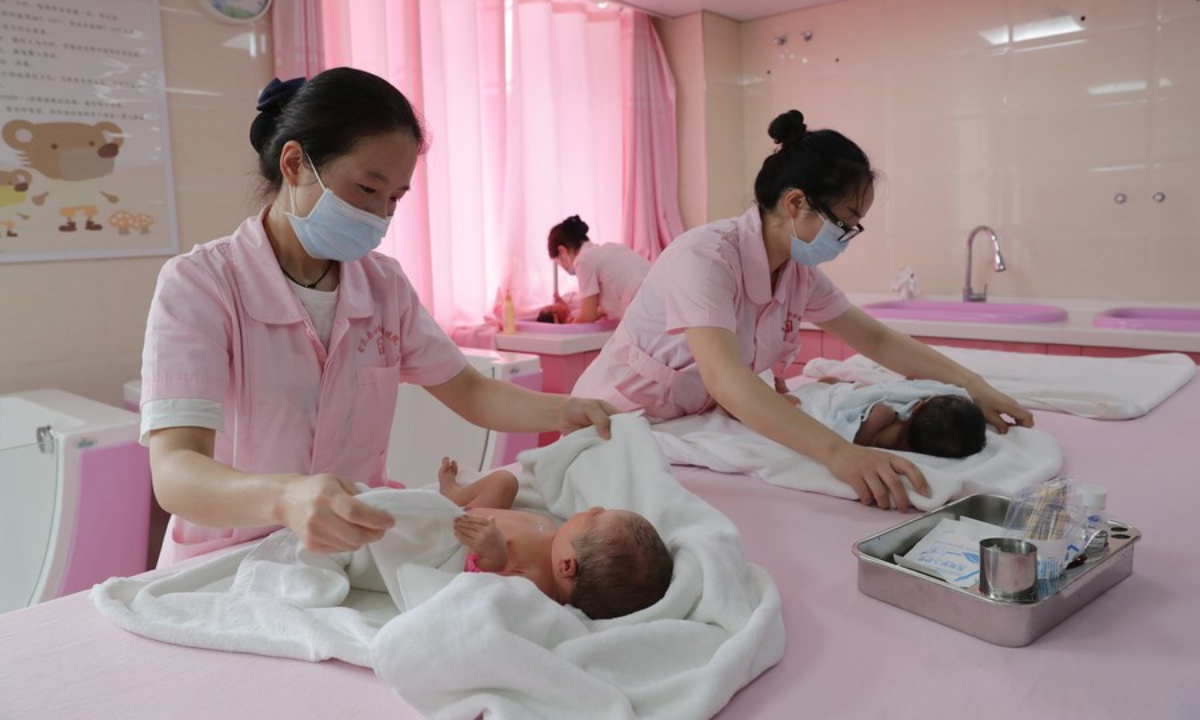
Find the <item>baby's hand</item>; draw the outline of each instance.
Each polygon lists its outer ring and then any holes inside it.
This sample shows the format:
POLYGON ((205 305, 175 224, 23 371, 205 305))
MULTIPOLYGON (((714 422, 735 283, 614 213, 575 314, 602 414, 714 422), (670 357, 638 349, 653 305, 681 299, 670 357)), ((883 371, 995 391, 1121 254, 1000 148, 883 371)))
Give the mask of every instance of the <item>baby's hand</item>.
POLYGON ((506 543, 493 518, 474 515, 464 515, 454 519, 454 533, 456 538, 478 556, 477 564, 482 571, 497 572, 503 570, 507 563, 506 543))

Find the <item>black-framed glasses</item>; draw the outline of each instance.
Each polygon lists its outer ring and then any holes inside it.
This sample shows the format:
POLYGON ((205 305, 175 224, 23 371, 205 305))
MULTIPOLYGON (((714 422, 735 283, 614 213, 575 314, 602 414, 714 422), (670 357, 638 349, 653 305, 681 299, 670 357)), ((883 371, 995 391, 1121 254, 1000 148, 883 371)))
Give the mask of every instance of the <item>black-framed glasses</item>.
POLYGON ((848 226, 829 210, 823 206, 813 204, 810 199, 810 205, 826 219, 837 227, 842 231, 842 235, 838 238, 838 242, 844 244, 865 231, 865 229, 861 222, 852 226, 848 226))

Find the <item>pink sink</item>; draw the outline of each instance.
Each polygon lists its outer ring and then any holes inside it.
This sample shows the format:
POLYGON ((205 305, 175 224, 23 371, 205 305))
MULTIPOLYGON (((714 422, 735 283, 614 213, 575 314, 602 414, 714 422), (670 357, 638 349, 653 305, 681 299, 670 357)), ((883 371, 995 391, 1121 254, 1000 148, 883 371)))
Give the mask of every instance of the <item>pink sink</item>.
POLYGON ((1051 323, 1065 321, 1067 317, 1067 310, 1055 306, 1027 304, 925 300, 897 300, 872 303, 862 306, 867 313, 877 318, 928 321, 1007 324, 1051 323))
POLYGON ((1170 308, 1151 308, 1121 307, 1107 310, 1096 315, 1092 324, 1099 327, 1140 330, 1151 330, 1175 332, 1200 332, 1200 309, 1170 308))
POLYGON ((563 335, 568 335, 607 332, 615 329, 619 323, 619 319, 609 318, 603 318, 595 322, 589 323, 563 324, 545 323, 537 322, 535 317, 518 319, 515 324, 518 333, 529 333, 563 335))

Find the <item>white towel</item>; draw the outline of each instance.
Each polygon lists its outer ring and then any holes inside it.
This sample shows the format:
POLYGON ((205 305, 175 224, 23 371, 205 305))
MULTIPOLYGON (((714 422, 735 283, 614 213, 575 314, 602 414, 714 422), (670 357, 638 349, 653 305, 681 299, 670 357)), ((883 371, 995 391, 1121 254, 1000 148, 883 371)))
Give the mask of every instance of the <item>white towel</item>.
MULTIPOLYGON (((773 485, 849 499, 857 498, 850 486, 840 481, 822 464, 796 452, 750 429, 722 410, 718 409, 709 413, 654 424, 654 434, 667 457, 675 464, 700 466, 723 472, 752 474, 773 485)), ((986 446, 981 452, 963 459, 942 458, 906 452, 895 453, 914 462, 923 473, 930 487, 931 495, 925 498, 909 489, 909 500, 920 510, 929 511, 973 492, 996 492, 1010 494, 1028 485, 1054 477, 1062 468, 1062 450, 1052 436, 1036 429, 1012 428, 1005 436, 988 429, 986 446)))
MULTIPOLYGON (((1096 419, 1115 420, 1140 417, 1156 407, 1191 380, 1196 366, 1189 356, 1179 353, 1161 353, 1129 358, 1108 358, 1046 355, 945 347, 936 347, 939 351, 984 377, 989 383, 1031 409, 1047 410, 1096 419)), ((859 354, 845 360, 815 359, 805 364, 804 375, 815 378, 834 377, 844 380, 867 382, 895 380, 901 377, 859 354)))
POLYGON ((435 505, 434 492, 375 491, 362 497, 389 496, 389 510, 397 514, 413 494, 428 502, 427 526, 388 547, 326 558, 299 550, 289 531, 277 532, 250 551, 238 551, 158 580, 114 579, 92 589, 92 600, 126 629, 170 642, 312 660, 331 657, 370 666, 414 707, 432 718, 470 718, 486 711, 494 718, 710 718, 741 688, 783 657, 784 635, 780 598, 772 579, 760 568, 746 562, 737 529, 719 512, 678 484, 642 417, 614 416, 612 441, 602 441, 592 429, 575 432, 551 446, 522 454, 518 506, 547 511, 559 520, 594 505, 637 510, 655 525, 675 556, 674 576, 666 598, 648 609, 620 619, 594 621, 549 599, 526 579, 452 572, 461 567, 462 549, 442 542, 457 508, 435 505), (400 553, 416 553, 421 562, 402 562, 400 553), (235 574, 246 588, 255 592, 234 592, 235 574), (253 571, 242 569, 253 554, 253 571))
POLYGON ((419 584, 401 584, 400 577, 411 565, 441 567, 442 586, 462 567, 466 553, 453 537, 452 520, 464 511, 436 492, 380 489, 360 494, 362 501, 391 513, 398 521, 382 540, 353 553, 326 555, 306 551, 288 530, 277 531, 253 546, 228 553, 189 569, 150 580, 143 578, 112 578, 92 589, 91 600, 108 616, 130 632, 173 644, 315 661, 333 659, 371 667, 370 643, 380 627, 405 607, 418 605, 432 590, 419 584))

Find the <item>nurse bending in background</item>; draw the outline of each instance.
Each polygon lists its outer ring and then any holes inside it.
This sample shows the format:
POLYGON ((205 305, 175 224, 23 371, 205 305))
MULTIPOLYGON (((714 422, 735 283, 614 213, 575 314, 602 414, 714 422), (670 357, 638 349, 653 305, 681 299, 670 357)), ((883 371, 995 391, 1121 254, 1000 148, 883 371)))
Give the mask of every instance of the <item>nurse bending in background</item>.
POLYGON ((650 417, 661 420, 706 412, 719 405, 755 431, 824 464, 839 480, 851 486, 862 503, 907 510, 909 501, 902 474, 914 490, 927 496, 929 488, 918 468, 906 459, 881 450, 854 445, 796 408, 782 395, 787 389, 777 376, 774 391, 756 375, 795 357, 800 345, 800 322, 807 319, 869 358, 906 377, 936 380, 965 388, 997 431, 1005 432, 1010 424, 1032 426, 1032 414, 975 374, 927 346, 880 323, 850 303, 817 266, 837 257, 864 230, 861 221, 873 203, 875 174, 861 148, 834 130, 807 131, 802 114, 794 109, 774 119, 768 132, 778 146, 765 160, 755 181, 756 204, 740 217, 715 222, 680 235, 659 256, 612 338, 574 386, 575 393, 603 398, 624 411, 642 407, 650 417))
POLYGON ((416 293, 395 259, 375 253, 398 203, 408 190, 426 135, 409 101, 385 80, 358 70, 337 67, 305 80, 273 81, 262 94, 250 133, 269 204, 227 237, 204 244, 169 261, 162 270, 150 310, 143 357, 143 439, 149 445, 155 493, 162 507, 172 513, 160 565, 262 536, 280 525, 292 529, 309 549, 321 552, 349 551, 380 538, 394 520, 354 498, 356 481, 374 486, 385 483, 385 456, 400 381, 422 385, 441 402, 473 424, 506 432, 569 431, 595 424, 606 435, 610 408, 597 401, 533 392, 479 375, 423 308, 416 293))
POLYGON ((553 307, 558 322, 581 323, 594 322, 602 317, 622 318, 649 270, 652 263, 631 248, 619 243, 594 244, 588 239, 588 225, 577 215, 573 215, 551 229, 548 240, 549 255, 567 273, 577 278, 580 309, 573 316, 559 297, 553 307))

